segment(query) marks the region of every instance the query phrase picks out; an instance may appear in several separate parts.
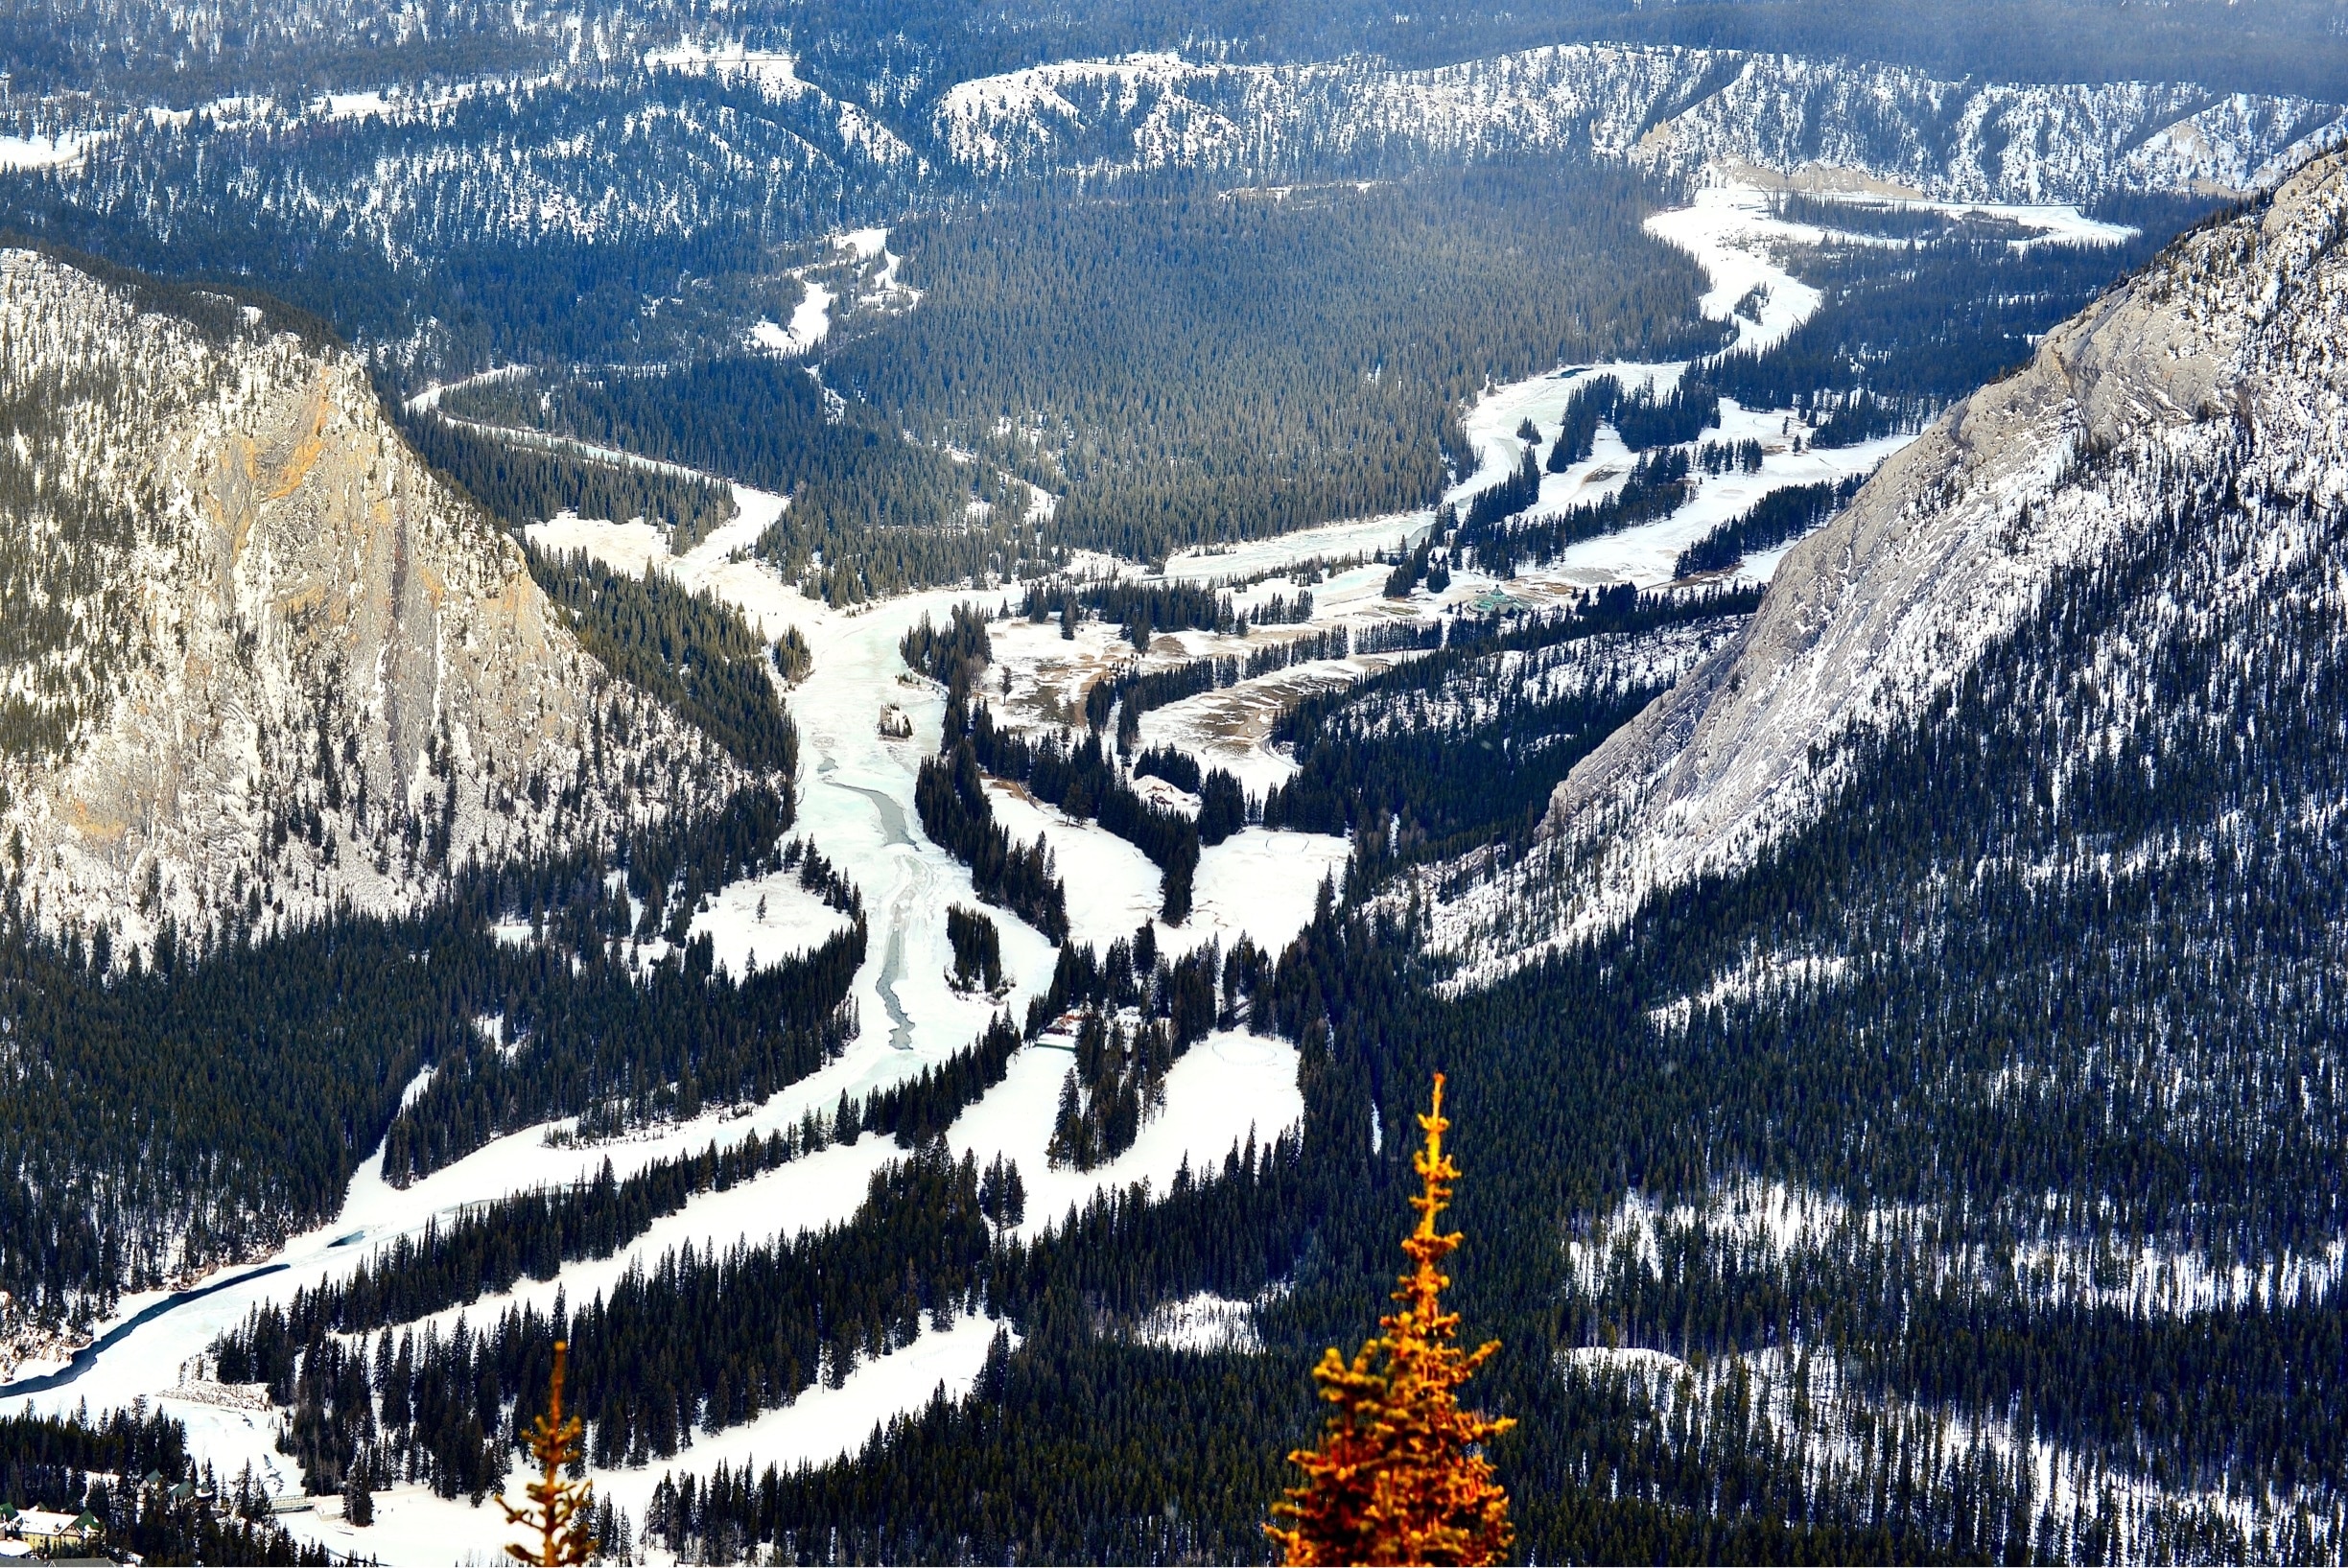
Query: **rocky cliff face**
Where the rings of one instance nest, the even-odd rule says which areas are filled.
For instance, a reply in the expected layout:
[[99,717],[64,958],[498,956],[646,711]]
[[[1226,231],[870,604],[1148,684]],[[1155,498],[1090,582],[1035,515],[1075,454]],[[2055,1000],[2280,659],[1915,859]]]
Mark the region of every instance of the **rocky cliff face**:
[[605,674],[552,619],[517,548],[404,448],[354,358],[222,296],[184,292],[167,299],[18,250],[0,254],[0,574],[11,604],[0,664],[0,863],[25,908],[46,927],[107,927],[117,944],[149,944],[168,919],[186,934],[313,918],[339,904],[385,912],[413,906],[467,865],[576,846],[731,787],[735,770],[693,731]]
[[[2208,496],[2220,523],[2175,556],[2170,578],[2101,637],[2094,666],[2048,676],[2079,709],[2070,770],[2109,765],[2168,725],[2260,726],[2260,716],[2147,677],[2154,664],[2215,673],[2272,665],[2255,607],[2281,583],[2307,581],[2348,501],[2348,157],[2313,161],[2245,216],[2185,236],[2152,267],[2051,335],[2024,370],[1973,395],[1888,464],[1841,515],[1792,551],[1745,633],[1579,764],[1553,795],[1538,853],[1462,892],[1438,917],[1436,944],[1479,974],[1505,971],[1542,947],[1623,923],[1655,893],[1743,867],[1816,818],[1859,773],[1869,743],[1965,679],[1986,649],[2033,617],[2056,573],[2094,569]],[[2313,573],[2323,587],[2304,613],[2348,625],[2338,582]],[[2066,784],[2060,768],[2039,789],[2058,803]]]

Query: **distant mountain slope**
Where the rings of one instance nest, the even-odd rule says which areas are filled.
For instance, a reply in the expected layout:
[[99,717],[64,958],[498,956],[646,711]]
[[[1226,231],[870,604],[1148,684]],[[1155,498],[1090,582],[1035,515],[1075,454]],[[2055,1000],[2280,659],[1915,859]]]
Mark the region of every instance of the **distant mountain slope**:
[[[2013,659],[2064,581],[2148,573],[2151,585],[2095,630],[2084,666],[2038,671],[2031,681],[2067,690],[2074,747],[2036,786],[2053,810],[2101,769],[2159,769],[2154,755],[2198,723],[2270,735],[2280,720],[2218,690],[2237,667],[2262,670],[2276,654],[2256,605],[2289,601],[2317,622],[2348,626],[2348,600],[2326,569],[2348,493],[2348,373],[2341,368],[2348,159],[2334,153],[2309,165],[2250,214],[2186,236],[2148,269],[2050,336],[2026,370],[1971,397],[1889,463],[1838,518],[1794,550],[1744,635],[1587,758],[1558,788],[1543,826],[1549,848],[1458,900],[1439,921],[1437,944],[1483,974],[1514,967],[1543,941],[1611,928],[1661,893],[1748,867],[1868,786],[1883,749],[1935,706],[1966,700],[1984,658]],[[2327,676],[2329,653],[2293,654],[2294,680],[2313,692]],[[2312,799],[2261,803],[2291,819],[2329,808]],[[2174,663],[2181,689],[2145,672]]]
[[942,155],[977,174],[1074,166],[1104,170],[1210,166],[1269,176],[1349,168],[1367,173],[1439,156],[1572,151],[1627,158],[1664,175],[1688,176],[1710,164],[1944,199],[2079,202],[2125,189],[2204,194],[2251,190],[2348,129],[2340,105],[2285,96],[2216,95],[2189,83],[2017,85],[1943,81],[1902,67],[1696,49],[1593,44],[1541,48],[1428,70],[1399,71],[1364,59],[1300,65],[1198,64],[1169,54],[1052,63],[954,85],[940,97],[931,121]]
[[27,251],[0,254],[0,575],[11,606],[0,667],[0,835],[10,885],[42,926],[114,927],[115,940],[144,945],[167,918],[184,931],[308,921],[341,903],[379,913],[411,909],[467,864],[580,845],[727,793],[740,770],[666,710],[609,678],[552,615],[517,547],[415,459],[394,432],[355,358],[216,293],[133,291]]
[[810,242],[1042,176],[1194,170],[1251,184],[1397,176],[1436,163],[1589,154],[1678,178],[1717,167],[1751,177],[1968,201],[2089,202],[2135,193],[2205,196],[2251,191],[2348,129],[2339,101],[2216,91],[2189,82],[2007,84],[1832,59],[1612,43],[1554,45],[1408,70],[1369,55],[1272,64],[1154,54],[1052,59],[984,75],[986,52],[906,68],[751,30],[608,37],[574,57],[450,75],[385,76],[380,90],[248,92],[165,113],[136,102],[58,100],[10,124],[34,138],[0,165],[0,226],[165,275],[249,278],[325,316],[410,389],[510,361],[669,362],[740,348],[757,319],[787,317]]

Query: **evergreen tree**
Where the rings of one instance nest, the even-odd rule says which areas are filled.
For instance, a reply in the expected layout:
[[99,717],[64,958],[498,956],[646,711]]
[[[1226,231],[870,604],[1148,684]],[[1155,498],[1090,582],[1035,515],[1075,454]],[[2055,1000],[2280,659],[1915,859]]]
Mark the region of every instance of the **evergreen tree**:
[[1491,1341],[1468,1353],[1454,1344],[1461,1317],[1443,1309],[1439,1293],[1451,1282],[1438,1265],[1462,1243],[1460,1232],[1439,1233],[1435,1223],[1461,1173],[1442,1147],[1444,1074],[1436,1073],[1431,1112],[1419,1118],[1426,1142],[1412,1161],[1423,1189],[1412,1202],[1420,1222],[1401,1246],[1414,1264],[1392,1296],[1402,1307],[1381,1319],[1382,1335],[1366,1343],[1349,1366],[1332,1346],[1313,1371],[1324,1400],[1332,1406],[1320,1447],[1289,1455],[1307,1476],[1273,1511],[1295,1522],[1291,1528],[1266,1527],[1292,1565],[1330,1563],[1486,1563],[1496,1561],[1514,1540],[1506,1495],[1481,1447],[1515,1423],[1459,1409],[1455,1392],[1499,1347]]
[[565,1468],[575,1468],[582,1457],[583,1421],[575,1416],[565,1419],[562,1403],[568,1343],[554,1342],[549,1411],[535,1419],[527,1443],[541,1468],[541,1478],[525,1488],[532,1508],[517,1508],[499,1496],[498,1501],[509,1523],[535,1530],[541,1538],[536,1550],[521,1544],[508,1544],[507,1553],[517,1561],[545,1568],[589,1562],[598,1546],[591,1523],[596,1516],[591,1484],[566,1476]]

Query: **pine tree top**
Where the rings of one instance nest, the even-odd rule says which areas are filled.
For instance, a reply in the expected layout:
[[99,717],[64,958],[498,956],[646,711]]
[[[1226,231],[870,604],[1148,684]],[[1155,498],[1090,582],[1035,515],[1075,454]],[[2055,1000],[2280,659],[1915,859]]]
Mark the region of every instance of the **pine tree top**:
[[1482,1447],[1514,1423],[1460,1408],[1456,1392],[1499,1347],[1495,1341],[1465,1352],[1456,1342],[1461,1317],[1442,1307],[1441,1293],[1450,1282],[1439,1265],[1462,1244],[1463,1235],[1437,1228],[1461,1173],[1442,1143],[1450,1124],[1442,1112],[1444,1075],[1436,1074],[1430,1112],[1419,1117],[1425,1140],[1412,1161],[1422,1190],[1410,1201],[1420,1219],[1401,1246],[1413,1264],[1392,1294],[1399,1308],[1381,1317],[1381,1334],[1366,1343],[1350,1363],[1330,1346],[1313,1371],[1322,1398],[1332,1406],[1320,1445],[1288,1456],[1306,1475],[1273,1509],[1289,1527],[1267,1526],[1290,1563],[1487,1563],[1498,1560],[1514,1541],[1507,1498]]

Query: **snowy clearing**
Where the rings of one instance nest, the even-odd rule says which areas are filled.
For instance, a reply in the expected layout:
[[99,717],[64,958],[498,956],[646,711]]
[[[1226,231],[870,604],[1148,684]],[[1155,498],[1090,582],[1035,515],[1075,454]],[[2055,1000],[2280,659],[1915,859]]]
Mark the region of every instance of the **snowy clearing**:
[[810,281],[802,283],[805,292],[787,327],[763,318],[754,325],[751,338],[761,347],[787,357],[806,354],[826,339],[832,325],[830,312],[836,295],[821,285]]
[[0,170],[15,171],[59,166],[78,159],[90,144],[90,137],[73,133],[61,133],[54,135],[25,137],[0,134]]
[[[819,1385],[803,1392],[795,1403],[717,1434],[694,1437],[675,1460],[633,1470],[590,1469],[597,1498],[612,1500],[641,1526],[653,1491],[665,1474],[710,1474],[721,1463],[736,1471],[820,1464],[854,1453],[892,1416],[917,1410],[941,1391],[948,1399],[960,1399],[974,1385],[998,1324],[984,1318],[963,1318],[948,1328],[927,1330],[913,1344],[852,1369],[838,1389]],[[464,1499],[442,1499],[420,1486],[401,1485],[375,1495],[375,1523],[362,1530],[344,1522],[339,1498],[320,1498],[313,1510],[283,1515],[280,1521],[299,1539],[318,1542],[340,1554],[373,1556],[391,1564],[486,1563],[503,1560],[504,1543],[516,1535],[490,1503],[475,1509]],[[518,1500],[529,1475],[519,1464],[507,1473],[506,1493]],[[644,1561],[669,1561],[658,1549],[639,1549]]]
[[739,977],[760,968],[772,968],[821,946],[834,934],[851,928],[852,921],[803,886],[796,871],[778,871],[763,877],[742,878],[713,894],[709,907],[693,917],[687,941],[706,935],[712,939],[716,965],[720,971]]
[[[1820,192],[1820,199],[1862,208],[1932,212],[1953,218],[1975,217],[2006,222],[2038,231],[2029,238],[2008,242],[2016,250],[2043,244],[2103,246],[2125,243],[2142,232],[2135,227],[2089,218],[2075,205],[2028,205],[2005,203],[1963,203],[1869,196],[1851,193]],[[1834,237],[1840,243],[1867,243],[1867,237],[1837,232]]]
[[1181,1299],[1163,1304],[1146,1316],[1131,1335],[1139,1343],[1165,1348],[1201,1352],[1227,1349],[1260,1351],[1262,1343],[1255,1324],[1253,1304],[1202,1291]]
[[770,101],[788,101],[814,89],[795,72],[796,57],[787,52],[750,49],[738,41],[706,44],[688,40],[667,49],[648,52],[643,59],[647,71],[668,71],[689,76],[709,76],[722,82],[748,82]]
[[[1756,187],[1735,184],[1699,189],[1691,206],[1655,214],[1643,225],[1650,234],[1687,252],[1703,269],[1713,285],[1699,300],[1705,317],[1737,324],[1736,350],[1757,352],[1775,346],[1819,309],[1823,298],[1817,289],[1793,278],[1772,258],[1771,244],[1820,244],[1826,236],[1817,227],[1781,221],[1771,213],[1767,196]],[[1739,305],[1757,296],[1758,314],[1739,314]]]
[[1303,1106],[1296,1082],[1297,1049],[1283,1040],[1221,1030],[1191,1046],[1165,1076],[1163,1109],[1144,1124],[1132,1149],[1090,1172],[1050,1169],[1045,1151],[1063,1080],[1074,1062],[1070,1050],[1044,1042],[1027,1045],[1013,1059],[1006,1080],[954,1124],[947,1137],[957,1158],[967,1150],[984,1166],[998,1152],[1017,1161],[1027,1188],[1026,1218],[1019,1233],[1032,1236],[1060,1226],[1070,1206],[1082,1205],[1095,1193],[1144,1182],[1162,1193],[1186,1164],[1197,1175],[1219,1167],[1228,1151],[1252,1139],[1259,1149],[1302,1121]]

